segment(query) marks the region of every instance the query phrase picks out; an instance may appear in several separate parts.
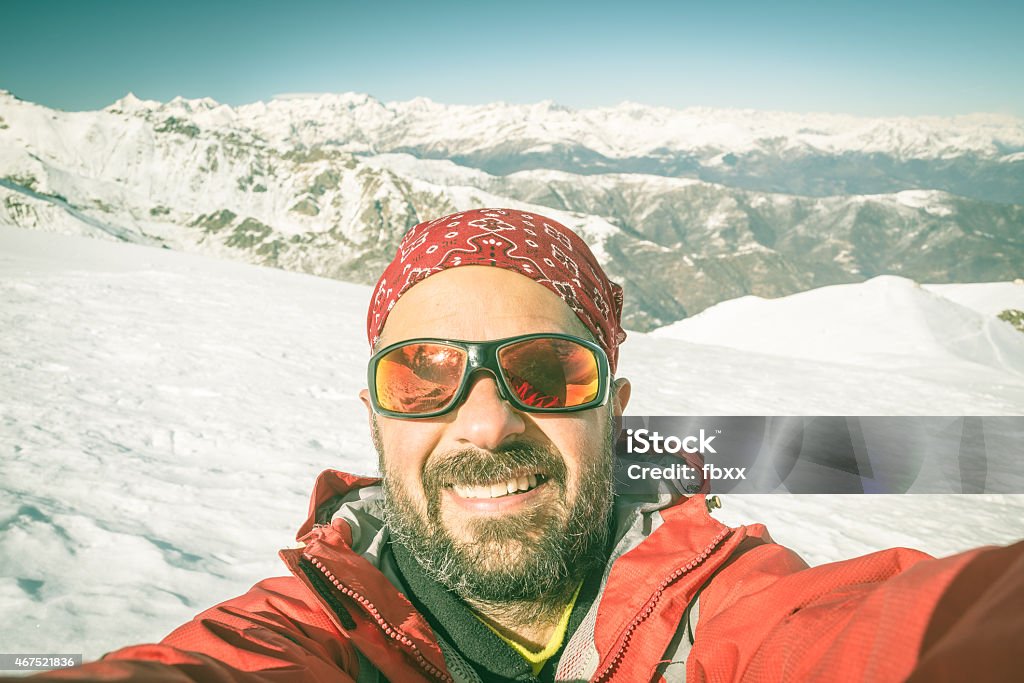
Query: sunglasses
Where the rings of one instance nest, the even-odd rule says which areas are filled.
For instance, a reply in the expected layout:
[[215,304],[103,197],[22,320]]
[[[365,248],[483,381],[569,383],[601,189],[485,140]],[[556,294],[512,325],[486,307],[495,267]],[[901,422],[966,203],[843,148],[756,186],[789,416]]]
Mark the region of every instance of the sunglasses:
[[368,387],[373,408],[378,413],[389,417],[406,419],[436,417],[451,411],[465,399],[472,374],[485,369],[495,377],[500,396],[522,411],[534,413],[566,413],[593,408],[605,404],[611,379],[608,358],[601,347],[589,341],[565,334],[542,333],[524,335],[482,342],[427,338],[407,340],[385,347],[370,358],[368,369]]

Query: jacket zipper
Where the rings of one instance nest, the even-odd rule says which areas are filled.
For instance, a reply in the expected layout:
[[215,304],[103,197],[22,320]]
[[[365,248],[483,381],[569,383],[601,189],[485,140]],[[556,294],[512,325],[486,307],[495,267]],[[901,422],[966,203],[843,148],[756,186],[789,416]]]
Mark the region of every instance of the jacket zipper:
[[701,553],[685,565],[676,570],[660,584],[641,613],[637,615],[627,628],[621,639],[618,650],[613,658],[599,675],[592,680],[596,683],[606,680],[618,665],[624,655],[633,634],[638,626],[650,616],[667,587],[682,576],[704,562],[717,546],[731,533],[732,529],[725,529],[715,537]]
[[432,677],[448,683],[454,683],[454,679],[448,674],[435,667],[426,659],[412,640],[382,617],[371,601],[356,591],[342,584],[330,570],[319,560],[307,554],[303,553],[302,557],[316,567],[335,588],[345,596],[358,602],[375,621],[387,636],[395,640],[413,652],[416,662],[426,673]]

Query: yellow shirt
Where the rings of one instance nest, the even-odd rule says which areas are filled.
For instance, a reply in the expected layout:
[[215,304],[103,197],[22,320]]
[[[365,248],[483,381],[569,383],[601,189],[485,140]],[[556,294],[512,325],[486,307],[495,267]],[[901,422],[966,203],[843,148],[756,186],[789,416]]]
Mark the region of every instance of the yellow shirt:
[[508,638],[478,616],[476,617],[499,637],[523,657],[531,666],[534,676],[538,675],[545,664],[561,647],[566,633],[571,613],[582,586],[582,581],[574,593],[558,622],[552,635],[545,647],[539,651],[530,650],[517,642]]

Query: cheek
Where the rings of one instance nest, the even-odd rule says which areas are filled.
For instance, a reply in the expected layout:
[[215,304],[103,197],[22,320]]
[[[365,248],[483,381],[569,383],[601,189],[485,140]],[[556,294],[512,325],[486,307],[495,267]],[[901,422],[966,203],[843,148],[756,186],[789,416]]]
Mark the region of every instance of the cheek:
[[381,447],[384,454],[386,474],[403,482],[407,491],[415,496],[422,491],[422,471],[427,460],[437,445],[440,428],[428,423],[380,418],[378,425]]
[[538,423],[547,437],[564,458],[569,475],[567,494],[573,497],[578,489],[581,476],[584,471],[592,468],[594,459],[607,457],[608,426],[606,413],[600,410],[599,414],[588,414],[585,418],[575,417],[549,419]]

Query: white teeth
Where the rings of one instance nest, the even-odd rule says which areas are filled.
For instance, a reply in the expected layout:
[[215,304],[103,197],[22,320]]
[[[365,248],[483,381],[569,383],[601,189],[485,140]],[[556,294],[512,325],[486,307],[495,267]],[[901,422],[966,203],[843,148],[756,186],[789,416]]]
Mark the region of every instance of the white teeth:
[[454,486],[453,489],[455,490],[456,494],[463,498],[491,498],[490,486]]
[[518,477],[503,483],[495,483],[487,485],[453,485],[453,490],[460,498],[496,498],[521,492],[529,491],[538,485],[538,476],[533,474]]

